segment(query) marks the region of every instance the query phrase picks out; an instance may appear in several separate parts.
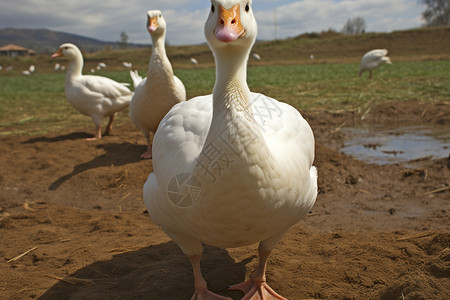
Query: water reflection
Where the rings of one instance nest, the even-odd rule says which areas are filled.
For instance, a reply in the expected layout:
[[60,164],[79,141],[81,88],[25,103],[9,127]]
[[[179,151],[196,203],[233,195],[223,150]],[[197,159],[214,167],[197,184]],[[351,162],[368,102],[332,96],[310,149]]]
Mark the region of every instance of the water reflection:
[[446,128],[429,125],[416,125],[418,126],[397,127],[375,126],[355,128],[343,128],[341,129],[347,138],[343,146],[340,151],[368,163],[385,164],[402,163],[423,158],[440,158],[447,157],[450,152],[450,129]]

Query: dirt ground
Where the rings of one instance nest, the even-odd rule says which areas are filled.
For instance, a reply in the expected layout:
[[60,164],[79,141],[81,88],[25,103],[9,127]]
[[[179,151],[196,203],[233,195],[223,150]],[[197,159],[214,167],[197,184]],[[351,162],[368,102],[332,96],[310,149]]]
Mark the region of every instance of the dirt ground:
[[[142,187],[152,169],[152,160],[140,160],[139,155],[145,151],[144,138],[130,123],[114,129],[112,135],[95,142],[84,141],[93,128],[80,129],[58,135],[34,136],[9,136],[0,138],[0,299],[190,299],[193,292],[193,276],[189,261],[177,246],[148,217],[142,199]],[[382,103],[368,111],[341,113],[312,112],[305,115],[313,128],[317,140],[315,164],[319,171],[319,196],[309,216],[288,231],[272,255],[268,265],[268,282],[277,292],[290,299],[450,299],[450,226],[449,222],[450,182],[450,158],[417,161],[417,167],[408,169],[399,165],[379,165],[367,164],[340,153],[336,149],[345,138],[338,128],[362,123],[430,123],[436,126],[450,126],[450,103],[431,104],[401,103]],[[240,300],[242,293],[226,290],[228,286],[245,280],[257,266],[256,245],[233,249],[222,249],[206,246],[202,262],[203,273],[212,291]]]

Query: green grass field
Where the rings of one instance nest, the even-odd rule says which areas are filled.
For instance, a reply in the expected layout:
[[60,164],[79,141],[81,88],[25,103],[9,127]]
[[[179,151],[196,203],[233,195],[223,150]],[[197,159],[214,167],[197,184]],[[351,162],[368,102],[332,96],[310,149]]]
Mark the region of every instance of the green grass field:
[[[446,101],[450,100],[450,61],[435,61],[395,62],[392,65],[385,65],[374,71],[374,79],[370,81],[366,72],[362,78],[357,77],[358,67],[356,63],[258,66],[248,67],[248,82],[252,91],[259,92],[286,102],[302,111],[325,110],[336,111],[361,109],[382,101],[403,101],[414,100],[423,102]],[[71,127],[82,128],[93,126],[89,117],[82,115],[72,108],[65,99],[64,90],[64,73],[38,73],[31,76],[0,76],[0,135],[21,134],[41,134],[66,130]],[[188,98],[211,93],[214,82],[214,68],[190,68],[175,70],[176,75],[184,82],[187,90]],[[127,71],[104,71],[97,74],[119,81],[132,83]],[[127,110],[119,115],[117,123],[129,122]]]

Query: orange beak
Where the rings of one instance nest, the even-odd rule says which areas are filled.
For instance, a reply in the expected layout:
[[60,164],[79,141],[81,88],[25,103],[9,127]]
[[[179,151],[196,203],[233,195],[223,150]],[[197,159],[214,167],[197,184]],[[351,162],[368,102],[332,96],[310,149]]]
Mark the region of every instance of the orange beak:
[[156,17],[150,18],[148,20],[148,30],[151,34],[153,32],[158,28],[157,17],[155,16]]
[[216,35],[217,39],[225,43],[229,43],[235,40],[244,35],[245,31],[241,23],[240,14],[240,6],[241,5],[237,4],[227,11],[223,6],[219,6],[218,17],[218,23],[215,28],[214,33]]
[[63,56],[62,49],[58,49],[58,51],[56,51],[53,55],[52,53],[51,58],[54,58]]

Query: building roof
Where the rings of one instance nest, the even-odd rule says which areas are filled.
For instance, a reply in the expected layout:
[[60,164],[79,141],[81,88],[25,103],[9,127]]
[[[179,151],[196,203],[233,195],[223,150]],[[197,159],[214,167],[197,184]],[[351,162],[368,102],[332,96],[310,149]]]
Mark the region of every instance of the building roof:
[[12,44],[8,44],[0,48],[0,51],[26,51],[30,53],[34,53],[36,51],[29,49],[16,45]]

